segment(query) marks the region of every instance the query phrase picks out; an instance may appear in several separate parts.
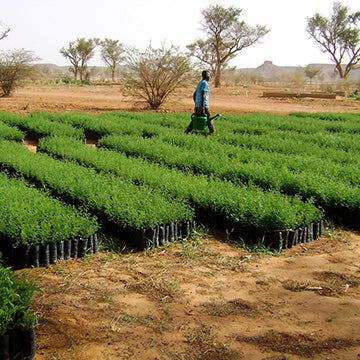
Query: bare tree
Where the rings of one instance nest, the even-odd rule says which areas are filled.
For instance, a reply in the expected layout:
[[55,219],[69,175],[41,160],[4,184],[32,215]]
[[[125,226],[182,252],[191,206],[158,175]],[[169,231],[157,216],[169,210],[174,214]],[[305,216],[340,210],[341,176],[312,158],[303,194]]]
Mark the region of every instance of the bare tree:
[[[338,1],[333,4],[333,13],[329,19],[317,13],[312,17],[307,19],[307,27],[306,29],[309,34],[320,46],[321,51],[325,53],[327,52],[331,55],[331,60],[335,63],[335,67],[341,79],[346,79],[351,70],[355,69],[360,60],[360,30],[357,24],[360,20],[360,11],[349,15],[349,8],[341,5]],[[347,64],[343,66],[344,61],[347,61]]]
[[38,59],[33,53],[33,52],[22,49],[21,50],[3,51],[0,54],[0,87],[3,92],[1,96],[10,96],[13,91],[20,85],[22,81],[32,73],[33,69],[32,63]]
[[73,67],[72,72],[73,70],[74,76],[76,81],[78,73],[80,77],[81,82],[84,78],[84,77],[87,66],[88,61],[94,56],[94,52],[95,48],[99,45],[99,39],[95,38],[87,39],[83,38],[79,38],[74,42],[70,42],[67,48],[61,48],[60,53],[65,57],[69,59]]
[[166,49],[165,45],[158,49],[154,49],[150,44],[145,51],[141,52],[136,49],[132,49],[127,52],[126,65],[127,70],[124,74],[124,82],[126,93],[144,100],[147,102],[151,109],[158,109],[172,92],[186,80],[186,76],[190,71],[190,61],[188,57],[180,52],[178,48],[173,45]]
[[255,28],[249,26],[243,21],[239,21],[238,17],[242,14],[242,9],[234,7],[225,8],[219,5],[212,5],[202,11],[203,16],[202,29],[206,35],[206,39],[199,39],[187,46],[190,52],[190,54],[209,66],[214,76],[215,87],[221,87],[221,72],[231,59],[235,57],[239,51],[253,45],[266,35],[270,31],[264,26],[257,25]]
[[118,66],[124,59],[123,53],[125,53],[125,49],[122,43],[118,40],[113,40],[106,38],[100,43],[101,49],[101,57],[111,72],[112,77],[112,81],[115,81],[115,73]]

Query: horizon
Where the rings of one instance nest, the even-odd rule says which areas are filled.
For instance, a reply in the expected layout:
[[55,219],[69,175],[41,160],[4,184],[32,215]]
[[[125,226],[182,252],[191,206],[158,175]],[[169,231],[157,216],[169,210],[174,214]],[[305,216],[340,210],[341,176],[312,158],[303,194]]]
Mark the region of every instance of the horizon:
[[[260,67],[266,63],[270,63],[275,66],[278,67],[288,67],[301,68],[305,67],[309,65],[315,65],[334,66],[335,68],[335,64],[331,63],[311,63],[304,65],[306,66],[294,65],[280,65],[274,64],[274,62],[270,60],[265,60],[262,64],[256,67],[251,67],[237,68],[236,66],[236,70],[243,69],[255,69]],[[71,64],[65,65],[60,65],[55,63],[49,62],[35,62],[32,64],[37,65],[54,65],[60,67],[69,67],[73,66]],[[106,64],[100,65],[95,65],[89,64],[88,67],[102,67],[107,68]],[[356,70],[358,69],[354,69],[352,70]]]

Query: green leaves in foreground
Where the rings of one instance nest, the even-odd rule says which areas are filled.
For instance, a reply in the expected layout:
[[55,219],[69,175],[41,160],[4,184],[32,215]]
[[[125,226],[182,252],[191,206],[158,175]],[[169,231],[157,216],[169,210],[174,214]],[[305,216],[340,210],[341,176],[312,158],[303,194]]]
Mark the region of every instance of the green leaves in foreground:
[[4,335],[8,329],[13,329],[19,327],[21,327],[27,330],[33,327],[35,320],[35,315],[29,308],[34,291],[38,291],[31,281],[27,281],[24,276],[20,279],[16,277],[14,272],[11,269],[0,266],[0,336]]

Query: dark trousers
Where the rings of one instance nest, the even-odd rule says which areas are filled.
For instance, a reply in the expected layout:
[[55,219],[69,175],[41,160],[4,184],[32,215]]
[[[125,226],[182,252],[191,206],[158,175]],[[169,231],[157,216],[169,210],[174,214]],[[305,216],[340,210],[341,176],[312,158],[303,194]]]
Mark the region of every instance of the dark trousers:
[[[208,124],[209,133],[211,134],[215,132],[215,128],[213,120],[211,120]],[[185,133],[190,133],[193,129],[193,121],[191,120],[186,130],[185,129]],[[208,119],[210,119],[211,115],[209,108],[205,108],[205,113]],[[202,108],[196,107],[195,108],[195,113],[202,113]]]

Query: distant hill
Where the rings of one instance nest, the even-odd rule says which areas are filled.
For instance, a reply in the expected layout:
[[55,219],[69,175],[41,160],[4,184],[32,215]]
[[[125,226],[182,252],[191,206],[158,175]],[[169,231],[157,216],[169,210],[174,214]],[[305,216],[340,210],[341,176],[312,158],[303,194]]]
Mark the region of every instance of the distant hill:
[[[274,78],[278,77],[285,76],[290,73],[294,73],[302,68],[298,66],[280,66],[274,65],[272,61],[265,61],[263,64],[256,68],[248,68],[238,69],[238,71],[243,72],[247,72],[256,74],[260,75],[265,78]],[[321,76],[323,80],[327,81],[340,78],[335,70],[335,66],[332,64],[308,64],[312,67],[321,69]],[[351,71],[349,79],[356,80],[360,80],[360,68],[355,70]]]
[[[240,72],[246,72],[260,75],[265,79],[273,79],[280,78],[300,70],[302,68],[298,66],[277,66],[271,61],[265,61],[263,64],[256,68],[246,68],[236,69]],[[35,64],[42,78],[61,78],[66,75],[71,75],[70,66],[59,66],[54,64],[44,63]],[[320,78],[325,81],[330,81],[339,78],[337,73],[335,73],[335,66],[332,64],[309,64],[310,66],[321,69],[321,73]],[[90,71],[91,77],[93,79],[98,79],[100,78],[109,79],[110,77],[106,67],[102,66],[89,66],[88,71]],[[356,80],[360,80],[360,69],[355,69],[350,74],[349,79]]]
[[67,73],[69,73],[69,66],[59,66],[54,64],[48,63],[39,63],[34,66],[41,72],[51,74],[59,74],[63,75]]

